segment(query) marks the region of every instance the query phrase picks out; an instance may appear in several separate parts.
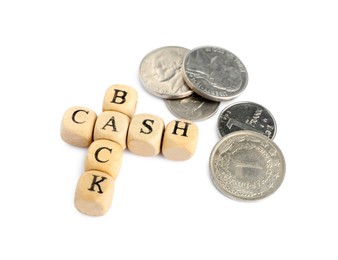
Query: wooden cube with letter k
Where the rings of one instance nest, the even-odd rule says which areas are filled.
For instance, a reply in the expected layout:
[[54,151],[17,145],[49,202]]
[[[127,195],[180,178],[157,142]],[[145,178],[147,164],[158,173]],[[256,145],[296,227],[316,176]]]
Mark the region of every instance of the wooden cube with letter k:
[[101,216],[105,214],[109,209],[111,205],[113,196],[114,188],[114,181],[113,177],[106,173],[98,171],[85,171],[80,178],[77,185],[74,200],[75,207],[81,212],[87,215],[92,216]]

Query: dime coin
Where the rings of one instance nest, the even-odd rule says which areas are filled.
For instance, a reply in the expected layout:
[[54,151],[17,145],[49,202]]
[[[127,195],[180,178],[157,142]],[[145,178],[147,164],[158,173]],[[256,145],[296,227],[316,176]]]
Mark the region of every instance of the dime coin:
[[209,163],[211,178],[215,186],[225,195],[233,199],[242,200],[256,200],[267,197],[276,191],[282,183],[285,175],[285,161],[282,153],[276,144],[272,140],[261,134],[251,131],[244,130],[231,133],[220,140],[214,147],[210,156]]
[[233,99],[241,93],[246,87],[248,80],[248,74],[246,69],[242,62],[232,53],[222,48],[211,46],[202,46],[204,47],[199,47],[192,50],[187,53],[184,59],[182,69],[184,79],[189,87],[198,94],[208,99],[216,101],[221,101]]
[[232,132],[236,131],[245,130],[249,130],[257,132],[262,134],[272,139],[275,137],[276,132],[277,128],[275,119],[272,115],[267,109],[260,105],[252,102],[237,102],[223,109],[220,114],[218,118],[217,125],[218,132],[221,138],[222,137]]
[[147,91],[156,96],[167,99],[174,99],[187,97],[193,93],[193,92],[185,83],[182,75],[181,68],[183,60],[189,49],[175,46],[169,46],[160,48],[154,50],[145,56],[141,62],[139,69],[139,76],[142,84]]
[[208,118],[212,116],[218,109],[220,102],[212,101],[205,99],[195,93],[190,96],[182,99],[169,100],[165,100],[166,105],[171,112],[173,114],[179,118],[181,118],[193,121],[200,121]]

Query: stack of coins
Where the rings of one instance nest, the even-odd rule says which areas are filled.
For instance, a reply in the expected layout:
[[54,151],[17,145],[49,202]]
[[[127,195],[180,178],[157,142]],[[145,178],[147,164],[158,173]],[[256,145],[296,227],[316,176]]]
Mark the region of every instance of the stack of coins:
[[[231,100],[240,95],[246,87],[248,82],[248,74],[244,65],[238,57],[229,51],[215,46],[203,46],[189,50],[185,48],[174,46],[169,46],[156,49],[145,56],[140,65],[139,74],[143,86],[149,93],[164,99],[169,109],[175,116],[195,121],[206,119],[215,114],[221,102]],[[214,147],[210,156],[209,163],[211,178],[216,187],[225,195],[231,198],[241,200],[254,200],[266,197],[278,189],[284,179],[285,171],[285,162],[282,152],[272,140],[276,134],[276,122],[271,113],[264,107],[253,102],[238,102],[228,106],[220,113],[217,123],[217,128],[220,139]]]
[[274,143],[273,138],[275,137],[277,128],[275,119],[269,111],[263,106],[253,102],[237,102],[223,109],[218,117],[217,126],[218,133],[221,138],[214,147],[209,158],[209,165],[211,178],[215,186],[225,195],[233,199],[245,201],[250,201],[264,198],[274,193],[280,186],[284,180],[285,172],[285,159],[279,147]]
[[144,57],[140,64],[139,73],[141,83],[148,92],[154,95],[164,99],[170,111],[177,117],[195,121],[207,119],[216,113],[221,101],[227,101],[236,97],[242,93],[246,86],[248,81],[248,74],[244,65],[239,58],[229,51],[219,47],[211,46],[204,46],[195,48],[191,50],[176,46],[167,46],[152,51]]

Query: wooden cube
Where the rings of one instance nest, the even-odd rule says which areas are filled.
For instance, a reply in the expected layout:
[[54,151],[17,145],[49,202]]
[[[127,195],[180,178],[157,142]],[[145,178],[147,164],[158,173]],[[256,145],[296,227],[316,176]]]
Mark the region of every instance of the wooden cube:
[[164,121],[159,117],[154,115],[148,114],[140,114],[133,117],[130,124],[128,132],[127,141],[127,146],[130,151],[135,154],[148,157],[157,155],[161,151],[161,147],[162,137],[164,129]]
[[113,177],[115,181],[118,176],[122,160],[123,150],[120,144],[109,140],[100,139],[95,141],[89,146],[85,162],[85,171],[93,170],[97,170],[108,174]]
[[122,113],[126,115],[131,118],[134,115],[136,108],[138,98],[138,94],[136,90],[134,88],[124,85],[111,85],[107,90],[104,97],[103,105],[102,107],[103,111],[117,111]]
[[106,139],[117,143],[121,145],[122,149],[126,149],[126,141],[129,124],[130,120],[129,117],[122,113],[115,111],[103,111],[98,117],[95,124],[94,131],[94,140],[102,139]]
[[92,138],[95,122],[97,118],[96,113],[92,110],[88,108],[80,106],[74,106],[65,111],[62,119],[61,128],[61,138],[66,142],[70,144],[75,146],[86,147],[90,145],[92,141],[93,137]]
[[185,120],[174,120],[169,122],[165,130],[163,138],[162,147],[162,154],[167,158],[171,160],[180,161],[186,160],[192,157],[195,151],[197,145],[198,137],[198,129],[197,125],[192,122]]
[[76,208],[81,212],[87,215],[94,216],[101,216],[105,214],[109,209],[111,205],[113,196],[114,188],[114,180],[109,174],[98,171],[86,171],[79,179],[76,189],[75,194],[74,203]]
[[86,158],[85,165],[85,171],[95,170],[107,173],[112,176],[115,181],[119,173],[122,161],[122,156],[123,150],[121,146],[117,143],[105,139],[101,139],[95,141],[89,146]]

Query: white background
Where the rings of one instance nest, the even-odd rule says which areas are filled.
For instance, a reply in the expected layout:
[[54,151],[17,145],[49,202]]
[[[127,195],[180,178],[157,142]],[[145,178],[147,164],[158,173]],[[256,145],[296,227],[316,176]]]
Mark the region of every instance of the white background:
[[[338,206],[337,135],[337,41],[338,9],[333,1],[190,1],[82,1],[0,1],[0,67],[1,107],[0,232],[0,259],[261,259],[337,259]],[[139,99],[136,113],[153,113],[163,118],[166,123],[175,118],[168,110],[162,100],[151,95],[143,89],[138,78],[138,67],[143,57],[152,50],[167,45],[183,46],[190,49],[202,45],[213,45],[225,48],[238,56],[246,66],[249,74],[249,83],[242,95],[228,103],[222,103],[218,112],[210,119],[197,123],[200,133],[197,149],[192,159],[182,162],[173,162],[162,157],[144,158],[125,151],[119,177],[116,181],[113,203],[108,213],[102,217],[89,217],[78,212],[73,203],[76,182],[83,171],[86,149],[70,146],[60,139],[60,124],[64,110],[74,105],[86,106],[100,113],[104,94],[109,85],[120,83],[132,86],[138,91]],[[232,102],[246,100],[256,102],[268,108],[277,121],[277,134],[274,140],[284,153],[287,166],[286,177],[280,189],[270,197],[254,203],[236,202],[222,195],[210,181],[208,166],[209,155],[217,140],[216,121],[221,109]]]

